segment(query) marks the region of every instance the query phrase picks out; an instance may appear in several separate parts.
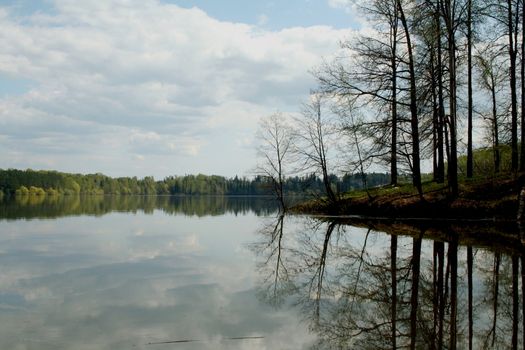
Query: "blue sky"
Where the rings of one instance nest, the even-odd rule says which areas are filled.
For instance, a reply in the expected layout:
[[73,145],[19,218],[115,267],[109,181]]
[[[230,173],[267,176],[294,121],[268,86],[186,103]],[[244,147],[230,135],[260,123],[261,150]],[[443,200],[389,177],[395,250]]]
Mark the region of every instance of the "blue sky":
[[254,24],[259,24],[263,27],[275,30],[296,26],[328,25],[337,28],[346,28],[357,25],[348,12],[336,6],[337,2],[333,2],[332,7],[327,0],[307,0],[263,1],[229,0],[224,1],[210,0],[172,0],[167,2],[173,3],[185,7],[190,7],[195,6],[204,10],[213,17],[225,21],[240,22]]
[[218,174],[227,176],[248,175],[255,164],[255,135],[259,118],[277,111],[295,114],[315,83],[309,71],[338,51],[338,42],[352,36],[360,24],[345,0],[229,1],[181,0],[85,0],[81,2],[73,0],[8,1],[0,0],[0,39],[4,45],[0,53],[0,156],[0,168],[56,169],[62,171],[87,173],[100,172],[113,176],[153,176],[157,178],[194,173]]
[[[336,28],[358,27],[350,9],[345,9],[345,3],[350,2],[343,0],[288,0],[282,1],[226,0],[161,0],[160,3],[177,5],[186,8],[196,7],[203,10],[212,17],[222,21],[239,22],[257,25],[274,30],[297,26],[327,25]],[[30,15],[36,12],[55,13],[53,0],[0,0],[0,6],[10,8],[14,14],[23,15]]]

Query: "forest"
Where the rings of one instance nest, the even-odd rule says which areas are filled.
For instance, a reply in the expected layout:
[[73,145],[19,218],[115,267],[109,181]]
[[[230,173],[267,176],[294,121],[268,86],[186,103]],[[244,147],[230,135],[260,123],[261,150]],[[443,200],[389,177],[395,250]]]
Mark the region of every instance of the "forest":
[[[2,194],[23,196],[28,195],[38,196],[51,195],[74,195],[78,194],[97,195],[107,194],[118,195],[267,195],[272,194],[271,182],[261,176],[257,176],[251,179],[244,177],[227,178],[222,176],[195,175],[173,176],[157,181],[152,177],[146,177],[142,179],[135,177],[124,177],[114,178],[100,174],[72,174],[55,171],[33,170],[0,169],[0,190]],[[322,180],[314,175],[302,177],[289,177],[285,183],[286,189],[289,194],[317,194],[322,192]],[[347,175],[340,177],[333,175],[329,178],[341,191],[362,188],[362,177],[355,175]],[[390,176],[384,173],[372,173],[366,175],[370,183],[376,186],[388,183]]]
[[[364,174],[371,169],[385,169],[391,174],[389,183],[394,187],[400,185],[402,174],[409,174],[413,187],[423,200],[425,173],[430,173],[432,182],[445,185],[451,198],[458,197],[461,181],[478,177],[513,176],[525,170],[525,71],[524,2],[520,0],[373,0],[356,2],[366,28],[341,43],[340,50],[313,70],[317,83],[299,115],[293,116],[278,113],[265,117],[259,128],[261,142],[259,172],[274,181],[278,195],[283,195],[285,178],[314,169],[322,180],[326,197],[331,203],[339,200],[329,174],[342,172]],[[477,150],[485,155],[483,164],[476,163],[475,154]]]

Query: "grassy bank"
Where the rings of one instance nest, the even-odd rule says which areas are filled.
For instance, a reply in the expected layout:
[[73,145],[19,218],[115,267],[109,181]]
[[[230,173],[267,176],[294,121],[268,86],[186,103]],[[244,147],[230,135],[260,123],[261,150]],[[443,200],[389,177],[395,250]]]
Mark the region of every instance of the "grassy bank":
[[323,200],[312,200],[295,206],[292,211],[296,213],[340,215],[359,215],[376,217],[399,218],[445,218],[456,219],[469,218],[473,219],[488,218],[507,220],[516,218],[518,207],[518,195],[525,182],[525,175],[517,176],[504,175],[488,179],[484,178],[462,179],[459,188],[459,193],[457,197],[452,196],[446,185],[429,182],[423,184],[423,201],[416,190],[409,184],[394,187],[388,186],[374,188],[367,191],[361,190],[343,194],[337,203],[329,203]]

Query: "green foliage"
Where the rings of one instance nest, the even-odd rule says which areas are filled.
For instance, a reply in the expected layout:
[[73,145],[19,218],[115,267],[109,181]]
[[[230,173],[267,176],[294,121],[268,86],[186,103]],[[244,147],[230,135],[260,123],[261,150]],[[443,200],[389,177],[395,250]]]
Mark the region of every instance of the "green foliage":
[[41,196],[45,196],[46,194],[46,193],[43,188],[32,186],[29,189],[29,194],[32,195]]
[[52,188],[49,188],[45,190],[46,194],[46,195],[51,196],[58,196],[59,194],[60,193],[56,190]]
[[27,196],[29,193],[29,189],[27,187],[22,185],[15,191],[15,194],[18,196]]
[[[269,179],[261,176],[250,179],[243,177],[226,178],[221,176],[213,175],[209,176],[201,174],[197,175],[172,176],[160,181],[155,181],[153,177],[146,177],[142,179],[131,177],[112,178],[101,174],[90,174],[86,175],[62,173],[54,171],[17,170],[13,169],[0,170],[0,190],[7,194],[43,196],[72,195],[84,194],[95,195],[111,194],[116,195],[264,195],[273,193],[273,184]],[[285,180],[285,191],[287,195],[311,193],[323,193],[323,182],[314,175],[300,177],[290,177]],[[339,192],[362,188],[363,186],[362,176],[354,174],[344,176],[340,178],[334,175],[331,176],[331,182],[335,188]],[[368,187],[372,187],[384,184],[389,182],[389,174],[374,174],[366,174]]]
[[64,187],[65,185],[64,193],[67,194],[79,194],[81,189],[79,184],[72,178],[70,177],[66,177],[64,181]]
[[[478,177],[485,177],[483,178],[493,177],[495,174],[494,161],[495,153],[492,148],[485,148],[481,149],[473,150],[473,159],[474,173]],[[503,145],[499,147],[500,155],[500,173],[509,173],[511,170],[511,148],[507,145]],[[466,170],[467,156],[462,156],[458,158],[458,173],[462,175],[466,175]]]

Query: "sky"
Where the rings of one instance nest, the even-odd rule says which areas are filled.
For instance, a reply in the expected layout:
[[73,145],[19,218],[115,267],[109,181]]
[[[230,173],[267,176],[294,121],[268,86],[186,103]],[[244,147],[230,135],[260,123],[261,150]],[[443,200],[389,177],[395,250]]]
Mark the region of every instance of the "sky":
[[297,0],[275,1],[218,0],[30,0],[0,1],[0,168],[41,169],[80,173],[103,173],[110,176],[154,176],[157,180],[167,176],[203,173],[227,176],[249,175],[256,163],[255,137],[259,118],[276,112],[297,113],[316,82],[310,71],[336,53],[340,42],[352,36],[361,26],[360,20],[347,0]]

